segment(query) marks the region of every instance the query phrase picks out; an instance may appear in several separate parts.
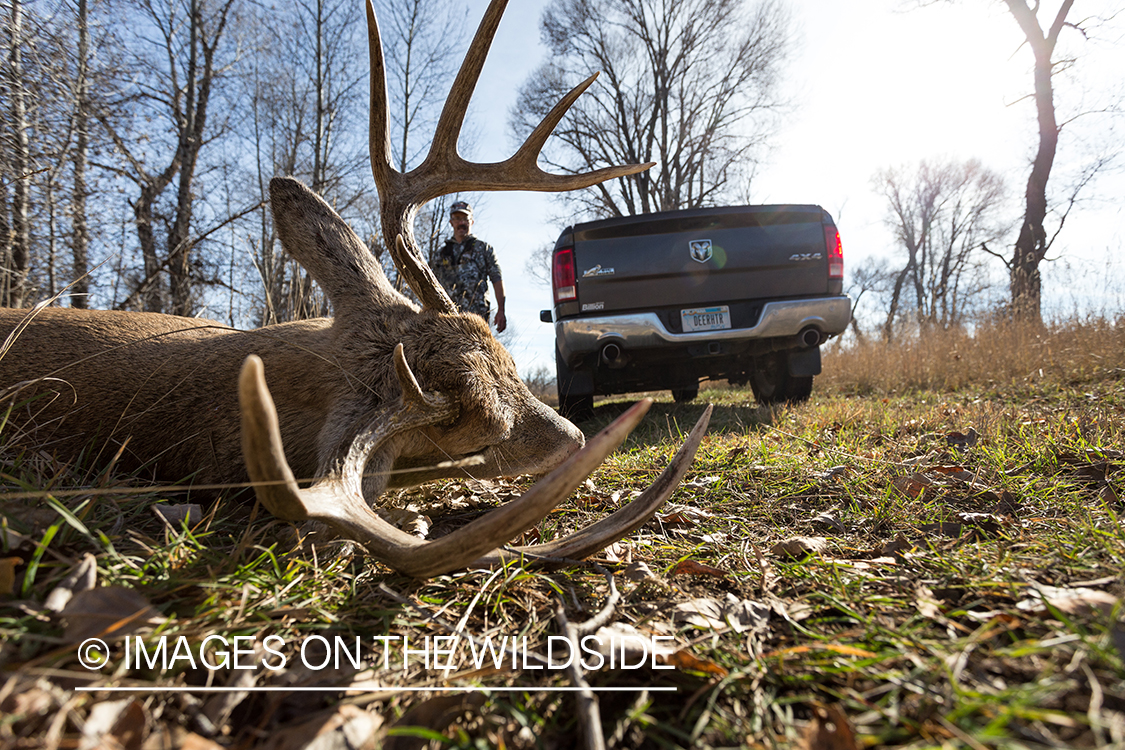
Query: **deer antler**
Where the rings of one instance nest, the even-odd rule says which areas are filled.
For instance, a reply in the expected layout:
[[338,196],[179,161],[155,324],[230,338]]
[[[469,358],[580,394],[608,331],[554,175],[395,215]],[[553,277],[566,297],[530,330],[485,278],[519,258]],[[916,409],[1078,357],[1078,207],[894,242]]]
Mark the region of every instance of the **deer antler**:
[[380,197],[384,238],[404,237],[404,244],[392,243],[392,256],[425,307],[450,312],[454,307],[423,260],[413,236],[413,220],[419,208],[427,201],[453,192],[519,190],[555,192],[579,189],[651,168],[655,163],[615,166],[578,174],[559,175],[545,172],[536,164],[544,143],[574,102],[596,80],[596,73],[567,93],[543,119],[512,157],[502,162],[476,163],[465,160],[456,151],[464,116],[508,0],[492,0],[476,32],[441,113],[429,152],[420,166],[403,175],[392,166],[386,73],[381,40],[372,0],[366,0],[371,77],[369,148],[373,175]]
[[456,412],[447,398],[422,392],[398,346],[395,351],[395,366],[403,388],[403,399],[381,410],[327,475],[308,488],[299,488],[285,458],[276,411],[265,381],[262,360],[252,355],[246,359],[240,377],[243,447],[246,465],[261,501],[274,516],[291,521],[317,520],[326,523],[338,533],[361,543],[373,557],[409,576],[429,577],[477,563],[490,564],[515,556],[582,557],[623,537],[649,519],[682,478],[706,429],[711,408],[700,419],[690,437],[657,482],[633,502],[602,521],[554,543],[503,551],[496,548],[534,525],[567,496],[623,441],[652,405],[649,399],[639,402],[518,499],[435,541],[422,541],[390,525],[370,509],[362,495],[362,475],[370,459],[400,434],[452,418]]

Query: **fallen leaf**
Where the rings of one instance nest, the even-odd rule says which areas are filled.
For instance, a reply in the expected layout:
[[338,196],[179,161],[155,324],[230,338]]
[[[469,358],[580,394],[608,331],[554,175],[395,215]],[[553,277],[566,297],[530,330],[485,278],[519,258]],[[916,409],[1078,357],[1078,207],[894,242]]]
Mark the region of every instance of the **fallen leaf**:
[[684,575],[706,575],[718,577],[727,577],[727,572],[717,568],[688,559],[680,561],[671,572],[671,576]]
[[123,750],[140,750],[145,734],[147,717],[143,704],[136,699],[124,699],[117,701],[106,701],[94,704],[82,726],[82,736],[79,746],[80,750],[99,750],[103,748],[119,748]]
[[856,656],[866,658],[873,658],[878,657],[878,654],[862,649],[842,644],[826,643],[819,643],[814,645],[807,645],[795,646],[766,654],[767,657],[809,653],[819,650],[824,650],[851,656]]
[[1049,614],[1048,604],[1053,608],[1066,614],[1080,614],[1100,611],[1108,615],[1118,602],[1117,598],[1107,592],[1083,587],[1070,588],[1039,585],[1033,588],[1030,595],[1016,604],[1017,609],[1031,614],[1042,615]]
[[22,558],[18,557],[7,557],[5,558],[0,558],[0,596],[14,596],[16,592],[16,568],[24,562]]
[[624,569],[623,574],[627,579],[634,581],[654,580],[659,580],[659,578],[645,562],[638,561],[630,564]]
[[697,628],[720,629],[726,628],[722,618],[722,605],[718,600],[707,598],[696,598],[676,605],[673,609],[673,623],[690,625]]
[[837,533],[845,533],[845,526],[830,512],[823,512],[811,520],[812,525],[824,528]]
[[827,548],[827,539],[823,537],[794,537],[775,544],[771,549],[771,553],[779,557],[786,557],[796,559],[802,559],[812,554],[819,554]]
[[814,705],[813,719],[802,738],[802,750],[859,750],[854,733],[846,716],[838,706],[830,706]]
[[36,543],[26,536],[8,527],[6,521],[8,519],[0,514],[0,551],[9,552],[22,548],[33,549]]
[[946,443],[951,447],[972,447],[976,445],[978,441],[978,436],[974,428],[970,427],[966,433],[955,431],[946,435]]
[[121,638],[145,626],[156,625],[165,621],[141,594],[132,589],[118,586],[96,588],[75,594],[59,615],[65,620],[64,639],[68,644],[78,643],[90,637]]
[[845,465],[837,465],[839,466],[834,466],[820,474],[818,478],[824,481],[829,481],[840,478],[849,472],[849,467]]
[[[264,750],[375,750],[378,746],[379,733],[383,720],[378,714],[368,712],[349,704],[344,704],[329,712],[323,712],[296,727],[288,728],[283,732],[274,732],[264,746]],[[407,740],[407,744],[393,745],[389,739],[382,747],[401,750],[405,748],[424,747],[425,741],[418,745],[410,744],[415,738],[394,738]],[[407,712],[400,721],[405,720],[413,712]],[[451,698],[463,699],[459,695]]]
[[927,488],[933,484],[933,480],[921,473],[915,472],[908,476],[901,476],[895,477],[892,481],[892,485],[898,490],[909,497],[916,498],[923,493]]
[[620,663],[639,664],[649,663],[652,658],[659,660],[672,655],[680,648],[673,643],[653,640],[650,634],[645,633],[629,623],[616,622],[600,628],[595,632],[593,642],[596,651],[609,660],[612,650],[613,655]]
[[915,545],[907,540],[900,531],[893,540],[881,546],[878,551],[880,556],[887,556],[892,555],[897,557],[899,553],[908,550],[913,549]]
[[711,674],[721,677],[726,677],[729,673],[727,669],[711,661],[698,658],[687,650],[683,649],[675,652],[660,659],[664,664],[676,667],[675,669],[699,672],[706,674]]
[[732,594],[728,593],[724,601],[708,598],[696,598],[676,605],[673,609],[673,624],[688,625],[702,629],[722,630],[731,629],[738,633],[764,629],[768,623],[770,607],[759,603],[741,599]]
[[921,615],[928,619],[939,620],[944,620],[941,610],[940,604],[934,597],[932,590],[922,584],[915,587],[915,606]]
[[929,470],[949,476],[953,478],[968,482],[973,480],[976,475],[961,466],[932,466]]
[[81,560],[60,584],[53,589],[46,599],[44,605],[47,610],[54,612],[62,612],[74,595],[95,588],[97,580],[97,569],[96,558],[91,553],[86,553]]
[[736,633],[751,631],[765,630],[768,625],[769,615],[772,608],[761,603],[742,599],[728,593],[727,598],[723,605],[723,616],[726,621]]

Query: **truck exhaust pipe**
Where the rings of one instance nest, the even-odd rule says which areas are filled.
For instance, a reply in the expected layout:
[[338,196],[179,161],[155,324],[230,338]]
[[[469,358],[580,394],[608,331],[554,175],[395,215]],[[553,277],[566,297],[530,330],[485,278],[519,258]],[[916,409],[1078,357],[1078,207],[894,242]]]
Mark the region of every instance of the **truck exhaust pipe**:
[[623,365],[622,352],[621,347],[615,343],[606,343],[601,350],[601,361],[609,367],[619,367]]
[[799,336],[800,340],[805,347],[810,348],[819,345],[823,339],[821,332],[816,328],[810,326],[801,332]]

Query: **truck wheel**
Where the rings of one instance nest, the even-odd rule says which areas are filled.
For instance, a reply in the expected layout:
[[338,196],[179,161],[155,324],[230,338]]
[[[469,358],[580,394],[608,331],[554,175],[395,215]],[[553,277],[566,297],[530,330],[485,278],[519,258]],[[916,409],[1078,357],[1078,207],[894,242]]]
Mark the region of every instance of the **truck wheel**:
[[581,421],[593,417],[593,395],[587,395],[567,396],[559,395],[559,412],[563,417],[572,421]]
[[694,388],[672,389],[671,392],[673,399],[676,403],[687,403],[693,401],[698,395],[699,389],[697,384]]
[[760,361],[750,377],[750,384],[758,402],[764,405],[787,403],[794,404],[806,401],[811,397],[813,376],[798,377],[790,375],[788,369],[788,358],[783,355],[774,355]]

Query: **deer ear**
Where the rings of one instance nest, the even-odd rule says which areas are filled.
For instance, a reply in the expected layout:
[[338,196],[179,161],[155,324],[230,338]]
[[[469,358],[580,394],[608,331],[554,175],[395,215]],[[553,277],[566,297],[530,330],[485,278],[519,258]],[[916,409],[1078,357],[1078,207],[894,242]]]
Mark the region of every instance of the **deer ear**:
[[285,250],[303,266],[321,286],[331,302],[334,314],[338,317],[356,309],[368,310],[373,305],[379,308],[395,305],[409,304],[390,284],[374,256],[347,223],[319,196],[299,181],[290,177],[273,178],[270,183],[271,208],[280,239]]

